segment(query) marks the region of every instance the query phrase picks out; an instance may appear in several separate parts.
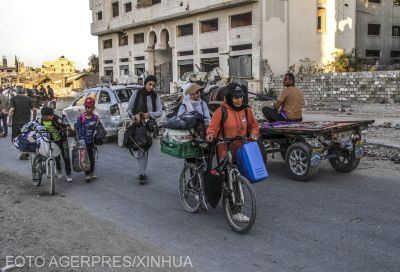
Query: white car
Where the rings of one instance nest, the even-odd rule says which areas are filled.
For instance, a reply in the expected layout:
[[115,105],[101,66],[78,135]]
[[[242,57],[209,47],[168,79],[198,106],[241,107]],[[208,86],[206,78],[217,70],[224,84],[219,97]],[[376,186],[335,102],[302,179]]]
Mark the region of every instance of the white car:
[[119,85],[114,86],[88,88],[77,96],[71,105],[63,110],[62,118],[64,123],[69,123],[73,129],[77,121],[77,119],[81,114],[85,112],[84,102],[87,97],[92,97],[95,101],[95,108],[94,113],[98,115],[102,124],[107,132],[107,136],[112,136],[117,135],[118,128],[124,120],[128,119],[127,108],[129,100],[133,92],[144,87],[141,85],[131,85],[127,86]]

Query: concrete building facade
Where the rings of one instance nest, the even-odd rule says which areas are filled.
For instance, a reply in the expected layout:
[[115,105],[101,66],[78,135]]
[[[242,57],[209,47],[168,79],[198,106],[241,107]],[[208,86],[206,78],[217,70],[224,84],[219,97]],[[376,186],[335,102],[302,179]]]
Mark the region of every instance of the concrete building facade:
[[356,46],[358,55],[364,59],[369,60],[373,63],[378,62],[385,65],[396,63],[400,63],[400,0],[357,0],[357,17],[356,40]]
[[90,7],[93,15],[92,34],[98,36],[100,75],[114,80],[130,74],[139,75],[145,71],[159,75],[166,81],[176,81],[183,73],[191,71],[207,71],[219,66],[223,72],[222,77],[249,84],[254,91],[260,88],[260,82],[265,73],[281,74],[287,71],[288,67],[307,57],[319,63],[325,63],[332,59],[332,53],[339,48],[350,50],[356,46],[355,24],[356,20],[356,0],[181,0],[90,0]]
[[45,61],[42,66],[42,72],[45,74],[70,74],[75,73],[75,62],[69,60],[63,56],[61,56],[61,57],[53,61]]

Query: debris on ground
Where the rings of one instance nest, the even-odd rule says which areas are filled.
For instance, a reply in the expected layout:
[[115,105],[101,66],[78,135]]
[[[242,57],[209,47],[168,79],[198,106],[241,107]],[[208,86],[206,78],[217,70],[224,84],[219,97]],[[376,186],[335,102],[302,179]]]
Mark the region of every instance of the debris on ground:
[[389,160],[395,163],[396,164],[400,164],[400,151],[399,149],[382,146],[368,144],[364,146],[364,155],[367,157],[371,157],[375,158],[379,160]]

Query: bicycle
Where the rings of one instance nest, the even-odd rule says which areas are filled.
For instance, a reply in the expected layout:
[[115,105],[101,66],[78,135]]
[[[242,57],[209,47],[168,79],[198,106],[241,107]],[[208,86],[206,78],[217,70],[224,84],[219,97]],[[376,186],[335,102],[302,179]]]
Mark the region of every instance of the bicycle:
[[54,141],[45,139],[49,136],[45,135],[45,133],[49,135],[49,131],[36,131],[36,133],[41,135],[44,142],[48,143],[49,147],[48,156],[43,156],[45,155],[40,154],[38,150],[34,154],[33,158],[31,162],[32,170],[32,178],[34,186],[40,186],[42,181],[42,177],[45,172],[47,177],[50,182],[50,195],[54,195],[55,191],[55,179],[56,165],[55,156],[53,155],[54,149]]
[[[227,154],[219,163],[215,169],[219,174],[225,173],[225,178],[222,187],[222,202],[224,209],[225,216],[233,231],[243,234],[248,232],[254,224],[256,216],[256,197],[255,192],[247,178],[241,175],[236,164],[233,163],[230,148],[231,143],[235,141],[247,142],[243,137],[236,137],[234,138],[221,138],[216,140],[216,145],[227,144]],[[179,185],[180,197],[183,206],[186,211],[193,213],[197,212],[201,208],[209,210],[204,191],[204,174],[207,170],[207,159],[204,151],[205,149],[204,144],[200,144],[202,155],[196,158],[191,161],[185,160],[185,164],[181,174]]]

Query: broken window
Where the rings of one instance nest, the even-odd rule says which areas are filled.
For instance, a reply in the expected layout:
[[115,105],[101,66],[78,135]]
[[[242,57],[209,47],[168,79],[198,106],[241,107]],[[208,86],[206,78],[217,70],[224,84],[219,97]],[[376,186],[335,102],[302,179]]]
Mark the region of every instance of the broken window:
[[381,0],[368,0],[369,3],[381,3]]
[[368,35],[373,35],[375,36],[380,35],[380,29],[381,25],[379,24],[368,24]]
[[112,39],[106,39],[108,40],[104,40],[103,43],[103,49],[112,48]]
[[128,45],[128,37],[125,32],[121,32],[120,34],[119,32],[119,46],[124,46]]
[[132,3],[130,2],[124,4],[125,13],[131,12],[132,10]]
[[317,11],[317,32],[324,33],[326,32],[326,9],[324,8],[318,8]]
[[134,34],[134,44],[137,44],[144,43],[144,33],[137,33],[139,34]]
[[113,67],[104,67],[104,75],[107,77],[111,77],[112,79],[113,75]]
[[400,37],[400,26],[392,26],[392,36],[395,37]]
[[367,49],[366,52],[366,57],[374,57],[379,58],[381,55],[381,51],[379,50],[373,50]]
[[189,72],[193,72],[194,68],[193,64],[193,60],[191,59],[187,60],[179,60],[178,63],[179,71],[179,75],[181,78],[184,74]]
[[391,51],[391,57],[394,58],[400,58],[400,51]]
[[218,30],[218,19],[211,19],[213,20],[202,21],[200,22],[201,28],[201,33],[216,31]]
[[161,0],[137,0],[137,8],[143,8],[151,6],[156,4],[160,4],[161,2]]
[[193,55],[193,51],[180,51],[179,53],[178,51],[178,56],[186,56]]
[[400,6],[400,0],[394,0],[393,5],[394,5],[397,6],[395,5]]
[[178,36],[183,36],[192,35],[193,33],[193,24],[188,24],[186,25],[182,25],[177,27],[178,29]]
[[143,56],[138,56],[140,57],[135,57],[135,61],[140,61],[145,60],[145,57]]
[[112,64],[113,62],[113,60],[104,60],[104,64]]
[[120,76],[129,75],[129,66],[127,65],[124,65],[120,66]]
[[102,19],[102,11],[100,11],[96,13],[97,21],[101,21]]
[[145,70],[145,64],[135,64],[135,75],[140,76],[143,74],[144,74]]
[[243,44],[245,45],[241,45],[231,46],[231,51],[235,51],[246,50],[252,49],[252,44]]
[[128,62],[129,60],[129,58],[122,58],[121,57],[120,62]]
[[112,2],[112,13],[113,17],[118,17],[119,15],[119,4],[118,2],[114,2],[113,4]]
[[218,53],[219,51],[219,49],[217,48],[209,48],[205,49],[201,49],[201,53],[203,54]]
[[241,27],[246,26],[252,25],[252,13],[250,12],[248,13],[240,14],[231,16],[230,19],[230,24],[231,28]]
[[213,70],[215,68],[219,67],[219,58],[204,58],[202,59],[201,60],[201,68],[203,72],[209,72]]
[[253,79],[252,78],[252,56],[250,55],[245,55],[241,56],[229,57],[228,61],[230,77],[230,82],[236,82],[240,84],[247,85],[247,80]]

